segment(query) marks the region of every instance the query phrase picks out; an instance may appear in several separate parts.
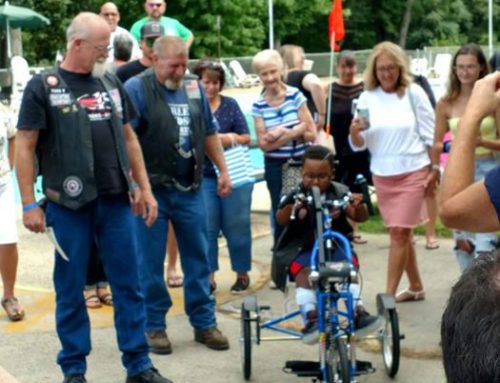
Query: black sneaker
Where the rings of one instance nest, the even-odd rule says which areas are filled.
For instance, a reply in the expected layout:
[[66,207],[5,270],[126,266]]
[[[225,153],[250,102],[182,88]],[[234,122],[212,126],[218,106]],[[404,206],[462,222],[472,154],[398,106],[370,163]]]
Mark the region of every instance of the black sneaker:
[[239,294],[248,289],[248,288],[250,284],[250,278],[247,276],[238,276],[236,281],[231,288],[230,291],[233,294]]
[[87,381],[84,375],[66,375],[63,381],[63,383],[87,383]]
[[383,318],[380,316],[375,316],[371,315],[365,310],[363,306],[359,306],[355,309],[354,322],[356,336],[361,338],[366,336],[378,330],[383,324]]
[[154,368],[151,368],[137,375],[131,376],[127,376],[126,383],[173,383],[173,382],[165,378]]
[[312,345],[316,344],[319,340],[318,324],[318,320],[317,315],[315,311],[309,311],[307,314],[307,321],[305,327],[301,331],[303,335],[302,338],[302,342],[308,345]]

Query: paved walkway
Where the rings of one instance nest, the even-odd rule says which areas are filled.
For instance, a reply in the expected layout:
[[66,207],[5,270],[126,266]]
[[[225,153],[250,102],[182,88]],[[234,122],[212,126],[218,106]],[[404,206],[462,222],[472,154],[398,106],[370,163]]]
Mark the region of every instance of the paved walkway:
[[[18,294],[27,310],[26,321],[11,324],[0,312],[0,383],[10,383],[4,369],[21,383],[52,383],[61,381],[61,374],[55,360],[59,345],[54,329],[53,312],[54,307],[51,277],[52,269],[52,248],[44,236],[27,233],[19,223],[21,239]],[[458,276],[458,268],[452,254],[452,240],[441,240],[439,250],[425,251],[423,238],[417,238],[418,259],[427,292],[427,299],[422,302],[402,304],[398,306],[401,330],[407,338],[402,342],[403,359],[397,381],[406,383],[445,382],[440,361],[439,332],[441,315],[451,287]],[[167,357],[152,355],[155,364],[164,374],[176,382],[242,382],[238,341],[240,329],[238,315],[241,299],[228,293],[235,276],[230,270],[226,247],[221,248],[221,271],[217,274],[218,289],[216,296],[219,311],[218,320],[221,328],[231,341],[231,349],[227,352],[215,352],[193,342],[192,330],[182,310],[182,289],[172,289],[174,307],[169,314],[169,335],[174,345],[174,353]],[[91,311],[93,350],[88,360],[88,379],[90,383],[122,383],[125,376],[117,349],[112,321],[112,308]],[[299,342],[276,342],[254,346],[253,382],[286,382],[305,381],[282,373],[281,369],[286,359],[317,359],[317,348],[304,346]],[[272,306],[271,316],[282,314],[284,299],[281,293],[262,286],[268,281],[271,243],[268,227],[268,215],[260,213],[252,215],[254,236],[253,251],[252,292],[256,293],[260,303]],[[366,235],[369,243],[358,247],[363,275],[363,296],[368,310],[374,311],[376,293],[384,291],[388,240],[387,235]],[[373,352],[376,344],[362,344],[360,354],[363,358],[374,361],[378,370],[374,375],[358,380],[362,382],[386,382],[380,355]],[[254,210],[266,210],[268,203],[262,190],[258,189],[254,197]],[[400,285],[406,287],[406,279]]]

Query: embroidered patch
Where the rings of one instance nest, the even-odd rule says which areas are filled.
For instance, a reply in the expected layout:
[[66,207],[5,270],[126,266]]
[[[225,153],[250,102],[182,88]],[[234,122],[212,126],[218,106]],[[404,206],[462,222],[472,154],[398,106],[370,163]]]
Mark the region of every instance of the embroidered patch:
[[79,196],[82,192],[83,190],[83,186],[82,182],[78,177],[74,176],[69,176],[64,180],[63,184],[63,188],[67,195],[71,197],[75,197]]
[[68,106],[72,104],[73,103],[72,98],[70,93],[63,93],[59,94],[50,94],[49,97],[50,105],[53,106]]
[[195,80],[189,80],[185,82],[185,87],[187,94],[188,98],[193,99],[199,99],[201,98],[201,94],[199,86],[197,81]]
[[58,85],[59,85],[59,80],[57,76],[53,75],[48,75],[45,80],[48,86],[50,87],[54,87]]

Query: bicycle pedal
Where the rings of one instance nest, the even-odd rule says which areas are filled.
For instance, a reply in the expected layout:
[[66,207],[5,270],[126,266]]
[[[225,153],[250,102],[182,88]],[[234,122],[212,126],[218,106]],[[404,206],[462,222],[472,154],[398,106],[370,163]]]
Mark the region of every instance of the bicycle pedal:
[[299,377],[304,377],[321,378],[322,374],[320,368],[320,363],[312,361],[287,361],[283,370],[283,372],[296,374]]
[[367,361],[356,360],[356,375],[363,375],[375,372],[376,370],[373,366],[371,362]]

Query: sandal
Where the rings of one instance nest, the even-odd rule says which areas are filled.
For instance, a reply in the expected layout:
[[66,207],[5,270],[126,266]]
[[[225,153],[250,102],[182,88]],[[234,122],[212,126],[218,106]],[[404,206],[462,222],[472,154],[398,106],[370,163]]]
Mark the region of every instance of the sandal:
[[102,307],[101,301],[99,297],[95,292],[95,290],[85,290],[84,292],[85,304],[87,308],[92,309],[97,309]]
[[357,234],[353,236],[353,240],[352,242],[359,245],[365,244],[369,241],[368,240],[364,238],[359,234]]
[[425,299],[425,290],[423,289],[419,291],[413,291],[409,289],[407,289],[398,293],[395,298],[396,303],[411,302],[420,301]]
[[[113,306],[113,298],[111,293],[106,289],[102,289],[98,288],[97,291],[96,295],[101,303],[107,306]],[[99,293],[100,290],[105,292],[102,293]]]
[[175,272],[174,274],[167,276],[167,286],[171,288],[175,288],[182,287],[183,285],[183,276],[179,275],[175,275]]
[[439,242],[435,239],[428,239],[426,242],[425,249],[430,250],[435,250],[439,248],[440,247]]
[[13,296],[8,298],[4,298],[1,300],[1,304],[7,315],[10,320],[14,322],[19,321],[20,321],[24,318],[25,314],[25,313],[18,300],[16,297]]

